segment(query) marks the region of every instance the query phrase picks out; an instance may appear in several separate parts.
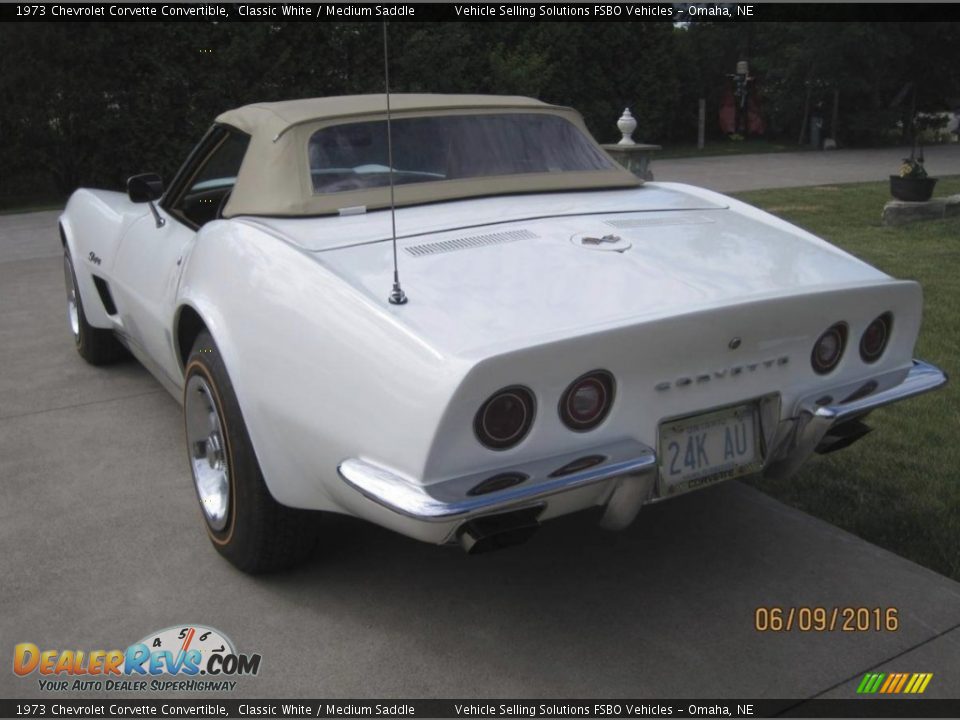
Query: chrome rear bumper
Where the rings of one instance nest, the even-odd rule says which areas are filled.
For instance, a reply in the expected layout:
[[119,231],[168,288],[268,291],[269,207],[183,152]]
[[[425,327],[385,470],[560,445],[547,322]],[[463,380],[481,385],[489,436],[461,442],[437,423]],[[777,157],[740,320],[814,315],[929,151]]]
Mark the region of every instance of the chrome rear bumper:
[[846,386],[814,398],[807,398],[800,402],[792,418],[782,422],[771,461],[764,471],[765,475],[775,477],[790,476],[814,452],[831,428],[862,417],[875,409],[940,388],[948,382],[947,375],[937,367],[920,360],[914,360],[912,366],[904,377],[902,371],[883,375],[868,381]]
[[[337,470],[348,485],[374,502],[404,516],[426,522],[462,522],[475,517],[500,513],[547,502],[551,496],[606,482],[609,486],[601,503],[607,507],[602,524],[611,528],[623,528],[631,522],[643,504],[661,499],[657,481],[657,459],[655,450],[635,440],[625,440],[607,445],[426,485],[420,484],[372,462],[353,458],[345,460]],[[862,417],[874,409],[939,388],[947,382],[947,376],[935,366],[915,359],[907,373],[901,370],[802,400],[791,415],[779,421],[774,432],[770,432],[763,473],[767,475],[780,476],[792,474],[814,451],[832,427]],[[484,481],[503,473],[518,473],[527,477],[516,485],[484,494],[470,494]],[[564,467],[588,457],[602,458],[590,467],[563,472]]]
[[[592,449],[588,452],[577,452],[512,466],[501,470],[477,473],[430,485],[419,485],[377,465],[358,459],[348,459],[339,466],[339,473],[346,482],[368,498],[394,511],[413,518],[433,522],[465,518],[496,512],[538,501],[553,495],[615,478],[650,473],[656,469],[656,454],[652,449],[638,442],[627,440]],[[524,474],[528,477],[520,484],[490,494],[470,495],[469,491],[488,479],[507,472]],[[589,456],[603,457],[602,462],[580,471],[557,475],[557,471],[577,460]]]

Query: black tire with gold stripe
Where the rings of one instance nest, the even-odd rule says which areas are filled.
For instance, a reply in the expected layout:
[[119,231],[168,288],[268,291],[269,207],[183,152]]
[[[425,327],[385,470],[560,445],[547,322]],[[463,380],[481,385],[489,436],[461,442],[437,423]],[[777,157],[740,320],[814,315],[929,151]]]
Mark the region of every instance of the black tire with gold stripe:
[[300,563],[311,556],[316,546],[321,513],[283,506],[272,497],[266,485],[253,448],[226,368],[209,332],[202,331],[196,339],[185,368],[184,415],[190,465],[208,535],[216,550],[242,571],[253,574],[282,570]]

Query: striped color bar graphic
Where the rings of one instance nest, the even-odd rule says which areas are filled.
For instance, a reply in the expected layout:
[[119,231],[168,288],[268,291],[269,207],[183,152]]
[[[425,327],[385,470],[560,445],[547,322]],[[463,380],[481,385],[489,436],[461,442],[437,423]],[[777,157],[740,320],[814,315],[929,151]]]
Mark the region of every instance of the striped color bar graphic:
[[933,677],[933,673],[866,673],[860,683],[856,692],[860,694],[923,694]]

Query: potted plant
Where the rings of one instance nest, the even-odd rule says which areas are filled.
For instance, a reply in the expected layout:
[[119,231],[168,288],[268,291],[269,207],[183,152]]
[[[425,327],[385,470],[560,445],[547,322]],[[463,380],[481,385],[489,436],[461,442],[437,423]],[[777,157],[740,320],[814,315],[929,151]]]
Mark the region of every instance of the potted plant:
[[916,202],[930,201],[938,178],[930,178],[924,166],[923,148],[917,153],[916,145],[913,146],[910,157],[904,159],[898,174],[890,176],[890,187],[891,195],[897,200]]

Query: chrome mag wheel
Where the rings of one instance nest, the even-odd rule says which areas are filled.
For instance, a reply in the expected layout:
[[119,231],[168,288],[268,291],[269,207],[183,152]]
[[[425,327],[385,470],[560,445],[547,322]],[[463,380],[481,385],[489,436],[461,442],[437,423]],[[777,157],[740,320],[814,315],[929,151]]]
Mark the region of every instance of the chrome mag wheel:
[[64,255],[64,271],[67,300],[67,309],[68,321],[75,341],[79,342],[80,338],[80,322],[77,292],[72,264],[68,255]]
[[211,529],[216,532],[223,530],[227,524],[231,501],[231,487],[224,427],[210,386],[205,378],[197,373],[189,378],[185,394],[184,410],[187,440],[193,478],[204,515]]

